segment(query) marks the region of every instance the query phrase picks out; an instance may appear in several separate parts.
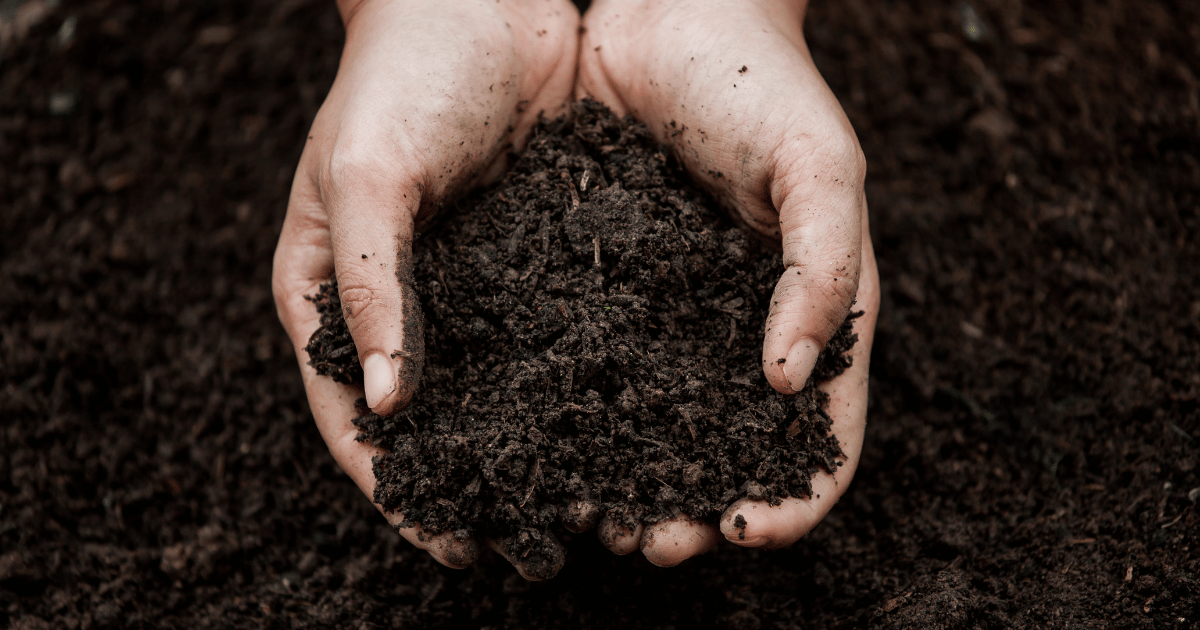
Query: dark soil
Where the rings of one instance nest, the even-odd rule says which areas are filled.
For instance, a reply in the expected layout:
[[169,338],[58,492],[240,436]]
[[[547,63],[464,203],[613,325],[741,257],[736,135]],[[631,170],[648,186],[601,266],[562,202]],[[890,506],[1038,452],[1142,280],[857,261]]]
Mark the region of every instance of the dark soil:
[[[869,159],[868,194],[884,298],[872,360],[870,425],[855,483],[823,523],[795,547],[774,553],[722,548],[670,571],[607,552],[591,534],[569,537],[570,561],[556,580],[531,585],[495,557],[462,572],[443,568],[399,539],[332,461],[310,420],[293,354],[276,320],[269,289],[270,263],[292,175],[310,122],[335,73],[342,32],[331,2],[244,0],[124,2],[67,0],[0,57],[0,627],[610,628],[1196,628],[1200,614],[1200,282],[1200,51],[1200,8],[1186,2],[973,2],[984,29],[956,1],[814,2],[806,29],[814,57],[850,115]],[[58,35],[67,16],[76,17],[73,42],[64,48]]]
[[[414,242],[414,283],[425,312],[425,377],[411,405],[390,418],[367,411],[355,421],[361,438],[389,451],[375,460],[376,502],[431,531],[511,539],[509,553],[553,572],[561,554],[550,533],[574,501],[587,501],[627,528],[683,516],[715,522],[735,500],[746,496],[778,504],[781,497],[810,497],[812,473],[836,470],[842,454],[827,414],[828,396],[815,386],[843,372],[851,360],[843,355],[855,344],[851,317],[827,346],[806,389],[784,397],[767,385],[761,369],[761,338],[773,290],[782,270],[779,259],[720,214],[715,202],[684,184],[684,174],[640,123],[616,118],[602,104],[588,100],[575,105],[572,116],[538,125],[526,150],[499,184],[462,202],[441,226]],[[357,352],[344,319],[335,281],[313,297],[323,322],[306,347],[316,371],[342,382],[363,381]]]

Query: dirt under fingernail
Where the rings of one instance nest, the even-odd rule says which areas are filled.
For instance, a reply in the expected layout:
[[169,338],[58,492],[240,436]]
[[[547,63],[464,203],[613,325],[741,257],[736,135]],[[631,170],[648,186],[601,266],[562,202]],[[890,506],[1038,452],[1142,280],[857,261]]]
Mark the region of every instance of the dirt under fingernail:
[[742,514],[738,514],[733,521],[733,526],[738,532],[738,539],[744,541],[746,538],[745,531],[747,526],[747,522],[745,518]]

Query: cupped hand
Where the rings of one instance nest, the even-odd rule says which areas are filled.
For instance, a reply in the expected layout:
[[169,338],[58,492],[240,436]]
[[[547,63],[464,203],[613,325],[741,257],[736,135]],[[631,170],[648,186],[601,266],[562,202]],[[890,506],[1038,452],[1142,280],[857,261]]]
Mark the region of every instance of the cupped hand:
[[[346,26],[346,41],[337,77],[313,124],[297,170],[274,263],[273,286],[278,312],[296,350],[310,405],[320,431],[336,461],[368,497],[374,496],[372,457],[380,451],[356,440],[355,401],[363,397],[375,413],[390,414],[406,405],[419,382],[424,350],[421,311],[412,285],[411,240],[417,227],[455,194],[501,174],[507,152],[523,141],[540,114],[558,116],[572,96],[576,67],[579,14],[567,0],[339,0],[339,8]],[[320,323],[315,308],[304,296],[316,295],[319,284],[337,278],[343,310],[364,370],[364,388],[342,385],[314,372],[304,348]],[[463,567],[475,561],[478,542],[425,534],[416,526],[398,528],[403,536],[447,566]],[[384,514],[395,527],[405,522],[402,514]]]
[[772,298],[763,347],[763,369],[768,382],[781,393],[794,393],[805,386],[819,354],[853,307],[866,313],[854,323],[859,340],[851,353],[853,367],[823,387],[831,397],[829,413],[844,453],[844,464],[834,473],[818,473],[811,498],[788,498],[779,506],[743,500],[726,511],[718,527],[684,519],[660,523],[639,531],[626,531],[605,520],[600,523],[601,540],[618,554],[640,549],[652,563],[668,567],[712,548],[722,537],[742,546],[778,548],[794,543],[822,519],[845,491],[858,463],[866,421],[869,358],[879,303],[878,273],[868,231],[864,191],[865,161],[850,123],[812,61],[801,29],[807,2],[779,0],[596,0],[585,16],[576,95],[596,97],[619,113],[631,113],[672,148],[693,177],[715,194],[737,220],[769,240],[782,243],[783,271]]

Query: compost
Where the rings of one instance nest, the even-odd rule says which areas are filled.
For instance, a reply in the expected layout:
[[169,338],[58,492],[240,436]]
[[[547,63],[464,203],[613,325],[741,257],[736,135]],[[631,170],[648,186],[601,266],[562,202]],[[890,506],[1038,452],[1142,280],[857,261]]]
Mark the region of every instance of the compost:
[[[777,504],[782,497],[811,497],[811,475],[820,470],[836,472],[841,451],[825,409],[829,397],[816,387],[850,366],[845,352],[855,343],[851,317],[828,344],[807,387],[793,397],[777,394],[761,372],[761,337],[774,286],[782,270],[778,257],[722,218],[712,200],[685,185],[683,172],[640,124],[616,118],[603,105],[587,99],[574,107],[573,115],[537,126],[527,149],[501,183],[462,202],[441,227],[416,240],[413,256],[415,287],[424,307],[426,360],[421,388],[408,408],[388,418],[367,412],[355,420],[364,439],[389,451],[375,460],[376,502],[431,531],[509,539],[509,553],[548,568],[560,565],[551,532],[573,500],[588,502],[626,528],[680,516],[713,521],[743,495]],[[312,297],[323,321],[306,348],[318,373],[361,385],[361,369],[333,281]]]

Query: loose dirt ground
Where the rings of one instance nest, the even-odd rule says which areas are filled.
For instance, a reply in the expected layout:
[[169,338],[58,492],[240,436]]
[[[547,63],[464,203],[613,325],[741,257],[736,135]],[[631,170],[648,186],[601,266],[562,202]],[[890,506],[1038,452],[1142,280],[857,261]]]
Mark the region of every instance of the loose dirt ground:
[[974,14],[957,2],[814,2],[806,29],[815,58],[852,119],[869,161],[868,195],[883,284],[883,305],[872,365],[871,424],[855,484],[825,522],[793,549],[770,553],[724,548],[671,571],[607,553],[589,535],[573,538],[567,567],[555,581],[529,585],[496,558],[464,571],[444,569],[399,541],[331,460],[308,416],[293,354],[275,319],[269,288],[271,255],[303,137],[336,69],[342,31],[331,3],[315,0],[114,3],[65,1],[26,33],[4,35],[0,73],[0,626],[23,628],[123,627],[898,628],[1195,628],[1200,620],[1200,406],[1200,130],[1200,9],[1189,3],[977,1]]

